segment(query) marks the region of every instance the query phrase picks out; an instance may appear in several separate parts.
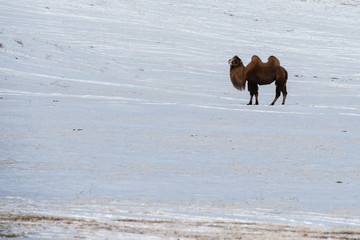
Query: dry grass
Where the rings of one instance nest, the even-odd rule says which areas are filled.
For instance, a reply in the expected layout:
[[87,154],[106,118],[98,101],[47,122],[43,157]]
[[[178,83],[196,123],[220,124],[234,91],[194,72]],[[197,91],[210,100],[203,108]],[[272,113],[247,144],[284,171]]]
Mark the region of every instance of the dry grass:
[[0,233],[0,237],[5,237],[9,238],[22,236],[25,237],[33,237],[37,231],[53,233],[55,237],[62,237],[63,232],[67,232],[68,237],[88,237],[100,232],[106,236],[116,233],[140,235],[144,237],[149,236],[155,236],[166,239],[170,238],[189,239],[360,239],[360,229],[352,228],[332,228],[328,227],[318,228],[300,225],[290,225],[269,223],[230,221],[206,221],[191,219],[186,220],[182,219],[168,219],[164,220],[154,219],[130,218],[110,219],[86,219],[65,217],[34,215],[10,214],[0,214],[0,227],[5,226],[12,231],[4,233]]

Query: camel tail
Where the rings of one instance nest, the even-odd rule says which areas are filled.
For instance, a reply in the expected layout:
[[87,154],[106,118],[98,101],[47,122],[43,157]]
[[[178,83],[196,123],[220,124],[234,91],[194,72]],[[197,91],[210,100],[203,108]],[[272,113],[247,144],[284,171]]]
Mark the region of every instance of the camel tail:
[[281,72],[285,74],[284,79],[284,83],[285,85],[288,79],[288,74],[287,70],[283,67],[280,67],[280,69],[284,72]]

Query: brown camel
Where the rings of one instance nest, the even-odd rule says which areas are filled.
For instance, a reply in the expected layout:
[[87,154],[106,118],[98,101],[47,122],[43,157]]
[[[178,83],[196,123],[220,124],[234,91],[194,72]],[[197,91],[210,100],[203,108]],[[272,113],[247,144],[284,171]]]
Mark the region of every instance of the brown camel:
[[230,78],[234,87],[240,91],[245,89],[245,84],[248,80],[248,90],[250,93],[250,100],[248,105],[252,105],[252,101],[254,94],[256,99],[255,105],[258,105],[258,85],[263,85],[270,84],[275,81],[276,87],[276,93],[275,98],[271,104],[274,105],[277,100],[280,96],[282,91],[283,96],[283,100],[282,104],[284,105],[287,94],[286,85],[287,80],[288,76],[287,71],[281,66],[279,61],[276,57],[272,56],[269,57],[267,62],[263,63],[259,57],[254,55],[251,60],[249,64],[245,67],[241,60],[238,56],[234,56],[231,60],[230,58],[228,62],[230,65]]

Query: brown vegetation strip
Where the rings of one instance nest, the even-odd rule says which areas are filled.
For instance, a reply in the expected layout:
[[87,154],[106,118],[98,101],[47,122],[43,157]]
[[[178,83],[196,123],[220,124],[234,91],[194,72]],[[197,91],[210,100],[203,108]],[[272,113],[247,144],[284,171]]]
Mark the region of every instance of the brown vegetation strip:
[[35,222],[44,221],[59,222],[57,221],[66,222],[83,222],[84,220],[73,218],[63,217],[49,216],[41,215],[43,216],[37,215],[32,215],[12,214],[0,214],[0,220],[3,221],[12,221],[19,222],[17,221],[24,222]]
[[[99,220],[68,217],[51,216],[31,214],[22,214],[0,213],[0,237],[8,238],[25,237],[32,235],[39,229],[51,231],[54,226],[61,229],[67,229],[70,225],[74,229],[74,233],[79,234],[84,237],[89,236],[98,231],[106,231],[110,235],[115,232],[120,232],[148,236],[156,236],[164,238],[216,239],[317,239],[342,239],[349,240],[360,239],[360,229],[356,228],[316,228],[312,227],[281,224],[231,221],[209,221],[189,219],[147,219],[135,218],[103,219]],[[60,230],[59,235],[63,234]]]

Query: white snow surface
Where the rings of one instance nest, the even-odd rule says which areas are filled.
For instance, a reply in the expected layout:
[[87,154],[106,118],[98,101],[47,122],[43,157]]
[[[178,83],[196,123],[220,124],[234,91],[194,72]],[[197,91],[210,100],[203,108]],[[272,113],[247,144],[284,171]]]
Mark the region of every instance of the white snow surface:
[[[360,30],[360,0],[248,0],[240,1],[180,0],[138,1],[116,0],[24,0],[0,1],[0,236],[36,239],[185,239],[277,239],[360,238]],[[257,55],[264,61],[274,54],[289,73],[287,102],[283,107],[280,97],[275,106],[269,106],[275,95],[275,85],[259,86],[259,106],[246,106],[250,94],[246,91],[239,92],[231,84],[227,60],[235,55],[248,64],[252,55]]]

